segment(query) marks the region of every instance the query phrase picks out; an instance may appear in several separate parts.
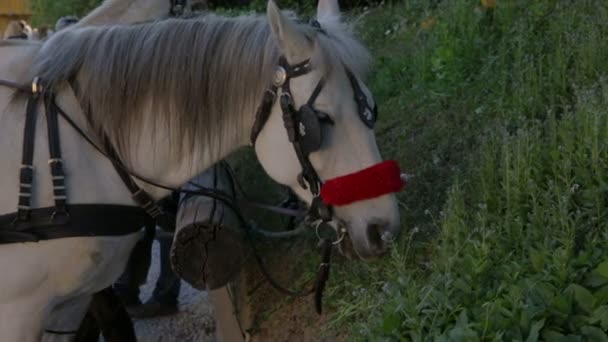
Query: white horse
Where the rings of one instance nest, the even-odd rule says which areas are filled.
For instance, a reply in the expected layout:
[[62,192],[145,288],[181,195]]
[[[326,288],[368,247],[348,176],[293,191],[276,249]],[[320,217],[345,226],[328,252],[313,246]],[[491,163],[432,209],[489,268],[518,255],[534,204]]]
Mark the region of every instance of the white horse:
[[[144,177],[177,187],[239,147],[248,145],[257,107],[274,76],[283,77],[283,73],[274,73],[280,54],[293,66],[310,59],[310,71],[289,80],[289,92],[296,107],[306,103],[321,78],[326,81],[313,104],[315,109],[328,113],[335,125],[322,127],[323,144],[306,156],[318,177],[327,180],[365,169],[382,161],[372,132],[360,118],[361,111],[353,96],[353,77],[368,104],[373,103],[371,96],[360,80],[365,73],[367,53],[340,25],[336,2],[321,5],[317,15],[324,33],[307,25],[295,23],[270,2],[267,17],[220,18],[212,16],[191,20],[173,20],[126,27],[75,28],[56,34],[41,48],[37,43],[0,43],[0,78],[29,83],[34,75],[40,76],[57,95],[57,102],[87,134],[98,142],[101,132],[106,133],[129,169]],[[140,233],[123,236],[77,237],[0,246],[0,268],[2,272],[0,300],[0,335],[3,341],[38,341],[51,313],[108,286],[118,277]],[[110,162],[89,145],[65,121],[60,120],[61,141],[67,175],[67,192],[69,203],[106,203],[134,205],[133,200]],[[334,207],[332,222],[346,226],[355,251],[362,257],[367,258],[383,254],[386,246],[382,236],[397,235],[399,217],[395,197],[390,193],[376,197]],[[308,203],[312,203],[313,195],[301,187],[297,177],[302,167],[284,127],[281,104],[273,100],[266,123],[260,128],[255,145],[256,154],[265,169],[276,181],[289,186]],[[3,160],[0,185],[4,192],[0,200],[0,214],[14,212],[19,190],[15,182],[19,165],[25,104],[14,97],[14,90],[2,88],[0,92],[0,107],[4,108],[0,117],[0,156]],[[32,205],[37,209],[53,205],[51,181],[45,162],[49,158],[44,119],[37,121]],[[168,192],[141,182],[142,187],[157,199]],[[78,91],[72,93],[70,81]],[[355,74],[346,73],[344,65]]]
[[[69,27],[72,28],[80,28],[94,26],[129,24],[167,17],[171,11],[173,5],[171,0],[105,0],[102,4],[83,18],[77,23]],[[184,11],[190,11],[190,1],[185,6]]]
[[[64,17],[59,19],[55,27],[55,31],[70,28],[77,28],[118,24],[127,24],[165,18],[174,10],[175,1],[169,0],[106,0],[86,16],[79,20],[73,17]],[[42,341],[70,341],[73,334],[60,334],[56,332],[74,332],[81,320],[80,316],[84,307],[89,307],[91,296],[84,296],[76,300],[72,301],[53,310],[50,315],[45,326],[45,332]],[[108,293],[104,293],[97,299],[105,302],[98,302],[95,307],[104,307],[103,312],[96,313],[106,315],[115,313],[106,312],[114,303],[106,302]],[[184,1],[182,11],[187,12],[191,11],[191,5],[189,1]],[[129,324],[124,322],[113,333],[122,333],[121,329],[128,329]]]

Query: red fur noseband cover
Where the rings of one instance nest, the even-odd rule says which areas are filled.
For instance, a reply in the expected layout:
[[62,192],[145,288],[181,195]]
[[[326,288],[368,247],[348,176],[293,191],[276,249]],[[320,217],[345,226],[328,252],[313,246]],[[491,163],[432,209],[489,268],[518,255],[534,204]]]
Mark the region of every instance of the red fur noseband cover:
[[369,199],[381,196],[386,194],[400,191],[404,184],[400,176],[400,172],[398,164],[392,160],[385,161],[354,173],[328,180],[322,185],[320,194],[322,199],[325,204],[338,206],[345,205],[358,201]]

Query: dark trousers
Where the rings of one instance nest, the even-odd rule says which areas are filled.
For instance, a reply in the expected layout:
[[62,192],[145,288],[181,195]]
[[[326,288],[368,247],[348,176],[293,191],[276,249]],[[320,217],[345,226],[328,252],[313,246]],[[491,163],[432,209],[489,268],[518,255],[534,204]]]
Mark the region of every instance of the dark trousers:
[[[146,282],[147,277],[151,262],[151,252],[152,246],[155,236],[155,225],[150,225],[145,228],[145,236],[135,245],[124,272],[114,285],[115,290],[125,302],[126,305],[134,305],[139,303],[140,286]],[[173,272],[170,262],[170,250],[172,242],[172,238],[167,236],[161,236],[157,239],[160,245],[160,274],[155,286],[152,297],[155,301],[165,304],[177,304],[177,300],[180,292],[180,278]]]

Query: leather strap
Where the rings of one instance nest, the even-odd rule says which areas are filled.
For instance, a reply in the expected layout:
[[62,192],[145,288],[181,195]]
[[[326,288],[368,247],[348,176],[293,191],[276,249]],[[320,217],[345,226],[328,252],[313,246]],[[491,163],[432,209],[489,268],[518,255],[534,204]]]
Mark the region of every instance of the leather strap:
[[31,208],[32,187],[34,175],[33,157],[35,142],[36,124],[41,90],[37,79],[35,79],[30,90],[30,95],[27,102],[25,123],[24,128],[23,138],[22,161],[20,169],[19,182],[19,187],[18,210],[15,220],[20,221],[28,221]]
[[144,190],[136,184],[130,174],[126,171],[127,169],[109,140],[107,136],[104,136],[104,145],[106,152],[116,171],[127,188],[132,195],[133,200],[141,207],[154,219],[157,220],[164,215],[163,211],[153,198]]
[[[310,61],[306,60],[294,65],[290,65],[285,57],[281,56],[278,62],[279,68],[273,84],[267,89],[261,102],[257,109],[255,119],[250,138],[253,145],[255,145],[256,140],[268,119],[277,96],[277,90],[281,87],[280,105],[282,112],[283,121],[289,140],[293,146],[302,169],[302,171],[298,177],[299,184],[305,189],[309,189],[316,200],[318,198],[322,182],[307,155],[303,150],[298,140],[296,116],[297,111],[294,106],[290,88],[290,79],[307,74],[311,71]],[[316,205],[311,207],[310,213],[326,221],[331,220],[331,208],[326,206],[321,201],[315,200]],[[314,103],[321,91],[324,85],[324,79],[320,79],[305,105],[312,108]],[[331,122],[330,118],[326,120]],[[318,213],[312,212],[318,210]],[[280,74],[284,71],[284,75]]]
[[21,221],[15,222],[17,214],[13,213],[0,215],[0,244],[24,242],[35,242],[43,240],[72,237],[92,236],[120,236],[130,234],[138,231],[151,221],[142,209],[137,207],[121,205],[79,204],[72,204],[66,207],[70,213],[69,218],[65,216],[51,218],[56,209],[55,207],[38,208],[30,210],[30,219],[25,222]]
[[32,90],[30,85],[25,85],[20,83],[14,82],[8,80],[0,79],[0,85],[10,88],[19,90],[20,92],[31,94]]
[[61,149],[57,113],[54,97],[49,94],[45,94],[44,98],[46,111],[48,138],[49,152],[49,165],[52,178],[53,190],[53,195],[55,203],[55,212],[53,213],[53,217],[60,215],[68,215],[66,206],[67,200],[67,195],[63,162],[61,154]]
[[265,125],[271,113],[272,107],[275,101],[277,96],[277,92],[278,88],[273,85],[264,92],[263,99],[256,112],[254,123],[252,129],[250,136],[250,141],[254,147],[258,136]]

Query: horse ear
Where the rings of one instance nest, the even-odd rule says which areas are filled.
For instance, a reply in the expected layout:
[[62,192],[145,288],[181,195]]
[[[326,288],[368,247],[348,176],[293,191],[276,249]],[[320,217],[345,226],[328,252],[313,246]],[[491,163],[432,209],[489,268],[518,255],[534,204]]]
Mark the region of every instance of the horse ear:
[[290,64],[296,64],[310,58],[312,47],[312,43],[303,33],[299,31],[294,23],[282,13],[273,0],[269,0],[267,7],[267,14],[273,35],[277,41],[280,49]]
[[322,21],[326,19],[333,18],[338,18],[340,15],[340,10],[338,0],[319,0],[317,8],[317,20]]

